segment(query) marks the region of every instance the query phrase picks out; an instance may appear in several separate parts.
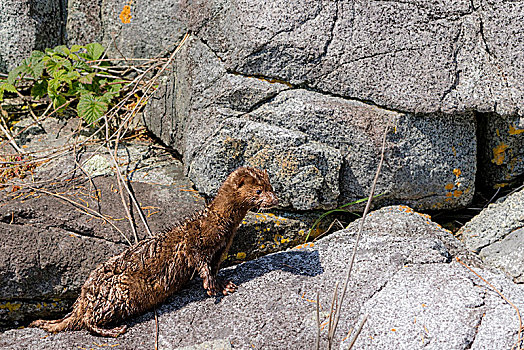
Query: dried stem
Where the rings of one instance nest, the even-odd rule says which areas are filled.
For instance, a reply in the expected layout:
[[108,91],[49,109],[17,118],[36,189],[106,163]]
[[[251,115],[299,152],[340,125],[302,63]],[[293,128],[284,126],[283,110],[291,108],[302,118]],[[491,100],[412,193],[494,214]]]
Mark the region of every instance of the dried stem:
[[110,219],[103,215],[90,208],[85,206],[70,199],[59,194],[55,193],[39,188],[33,187],[25,184],[26,187],[36,191],[40,192],[56,197],[76,206],[84,210],[88,214],[102,219],[111,225],[114,229],[118,231],[130,246],[132,245],[131,243],[124,233],[110,221]]
[[373,181],[368,199],[359,227],[352,253],[352,255],[348,269],[347,274],[342,293],[335,315],[333,327],[328,335],[328,339],[333,338],[341,315],[341,309],[346,293],[357,251],[358,245],[362,234],[363,228],[365,222],[366,216],[369,211],[376,187],[383,163],[386,145],[387,134],[389,129],[389,125],[386,125],[383,136],[382,144],[381,155],[377,170]]
[[320,326],[321,328],[320,321],[320,307],[319,294],[317,291],[316,306],[316,315],[317,327],[317,331],[316,344],[315,349],[318,350],[320,349]]
[[159,330],[159,326],[157,312],[156,308],[154,309],[155,323],[155,350],[158,350],[158,346]]
[[358,327],[353,338],[348,347],[348,350],[351,350],[355,343],[364,325],[367,320],[368,316],[368,314],[365,314],[364,317]]

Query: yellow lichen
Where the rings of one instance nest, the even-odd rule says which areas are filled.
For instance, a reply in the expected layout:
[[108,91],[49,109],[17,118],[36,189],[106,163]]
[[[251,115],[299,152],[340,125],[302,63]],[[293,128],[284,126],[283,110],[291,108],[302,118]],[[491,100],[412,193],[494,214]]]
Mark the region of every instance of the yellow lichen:
[[23,304],[15,303],[8,302],[4,304],[0,304],[0,309],[6,309],[10,311],[11,312],[18,310],[22,305]]
[[502,142],[503,143],[501,143],[493,149],[493,156],[492,163],[499,165],[502,165],[504,161],[505,157],[505,152],[508,147],[507,145]]
[[461,170],[457,168],[456,167],[453,171],[453,172],[457,178],[458,177],[461,175]]
[[509,134],[512,135],[518,135],[522,133],[524,133],[524,129],[517,129],[512,125],[510,125],[509,130]]
[[236,258],[240,260],[242,260],[246,258],[246,253],[242,252],[238,252],[240,253],[237,253]]
[[496,184],[492,187],[494,187],[494,189],[502,188],[508,185],[508,183],[498,183],[500,184]]

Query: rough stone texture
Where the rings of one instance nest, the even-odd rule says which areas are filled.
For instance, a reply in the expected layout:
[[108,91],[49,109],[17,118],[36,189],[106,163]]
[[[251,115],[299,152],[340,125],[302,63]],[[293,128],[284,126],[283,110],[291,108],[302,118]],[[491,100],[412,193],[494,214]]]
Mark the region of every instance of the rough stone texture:
[[478,151],[479,157],[479,163],[478,167],[483,170],[481,176],[479,176],[480,184],[487,187],[496,188],[503,187],[509,184],[513,184],[519,180],[524,172],[524,117],[516,116],[507,116],[503,117],[492,114],[481,114],[479,117],[478,127],[479,143]]
[[484,261],[505,271],[518,283],[524,283],[524,235],[523,231],[524,225],[524,189],[510,195],[502,201],[498,203],[491,204],[478,215],[461,228],[457,233],[468,249],[480,254]]
[[[281,79],[296,84],[305,83],[322,90],[362,100],[370,100],[381,106],[404,111],[431,113],[441,111],[449,113],[462,112],[473,109],[511,115],[522,109],[523,35],[518,29],[524,15],[524,6],[520,3],[500,0],[474,2],[463,0],[443,2],[386,2],[344,1],[336,2],[311,0],[309,1],[280,1],[268,3],[202,1],[200,6],[189,6],[187,16],[190,27],[225,63],[228,69],[247,75],[260,75]],[[511,39],[503,41],[509,32]]]
[[487,263],[504,270],[518,283],[524,283],[524,227],[523,227],[510,233],[501,240],[494,243],[482,249],[480,255]]
[[42,50],[47,47],[53,47],[62,42],[63,31],[61,22],[63,13],[62,8],[63,4],[62,0],[4,0],[0,2],[0,72],[6,72],[17,66],[21,60],[29,56],[32,50]]
[[65,29],[66,35],[66,43],[68,46],[77,45],[84,45],[95,42],[101,43],[103,33],[101,11],[103,0],[67,0],[67,20]]
[[420,209],[439,209],[460,207],[468,204],[473,197],[476,168],[476,154],[475,121],[472,114],[435,116],[398,113],[360,102],[293,87],[276,81],[243,77],[228,73],[223,64],[200,40],[192,38],[181,51],[172,73],[163,83],[155,99],[148,106],[144,119],[148,128],[183,155],[188,174],[199,190],[212,195],[230,171],[243,164],[267,168],[281,200],[281,206],[301,210],[331,208],[367,196],[378,162],[383,131],[386,124],[392,124],[395,130],[390,132],[385,166],[379,184],[378,192],[386,192],[390,203],[406,203]]
[[[244,261],[254,259],[267,254],[287,249],[303,243],[313,223],[319,217],[314,214],[292,214],[284,212],[266,213],[249,213],[243,221],[239,228],[232,245],[228,256],[224,263],[226,265],[230,265]],[[310,236],[312,238],[327,231],[325,225],[328,220],[325,220],[317,230],[313,230]]]
[[[375,212],[369,216],[359,248],[355,267],[342,308],[339,326],[335,335],[335,347],[339,346],[349,330],[357,323],[364,312],[369,313],[369,319],[355,345],[355,349],[397,348],[466,349],[510,348],[517,338],[518,321],[513,309],[479,279],[452,258],[458,255],[470,265],[479,265],[451,234],[430,221],[428,217],[416,213],[405,207],[388,207]],[[277,348],[296,349],[313,348],[316,334],[316,293],[320,293],[320,322],[327,322],[334,284],[343,280],[355,240],[358,221],[345,230],[334,234],[316,243],[314,247],[304,247],[274,254],[236,266],[221,273],[239,284],[239,290],[234,295],[218,298],[205,297],[199,281],[195,281],[158,309],[159,343],[160,348],[178,348],[197,344],[218,342],[233,348]],[[131,349],[145,348],[154,344],[155,332],[154,314],[150,312],[130,322],[131,327],[127,333],[117,339],[101,339],[90,335],[84,331],[48,335],[40,329],[22,329],[5,331],[0,339],[0,346],[9,349],[37,348],[42,349],[88,347],[94,343]],[[486,278],[518,307],[524,307],[524,295],[522,287],[514,284],[502,275],[477,267],[476,271]],[[327,346],[326,338],[327,328],[321,331],[321,348]]]
[[[178,1],[155,0],[151,1],[121,1],[101,1],[100,17],[104,44],[108,49],[108,53],[111,57],[152,58],[165,55],[174,49],[187,31],[186,25],[179,20],[178,14],[180,5]],[[83,33],[87,29],[80,29]]]
[[[147,118],[148,127],[165,142],[173,146],[188,160],[200,155],[199,165],[210,159],[201,154],[203,143],[225,119],[247,113],[263,106],[282,90],[303,88],[321,93],[327,104],[334,95],[351,102],[365,102],[380,115],[394,111],[409,115],[423,113],[422,119],[443,121],[442,134],[449,130],[454,136],[461,135],[461,124],[447,124],[449,118],[475,117],[471,110],[485,114],[475,116],[488,127],[477,132],[480,162],[477,167],[485,176],[479,183],[490,186],[503,184],[524,174],[522,120],[524,61],[522,56],[524,39],[519,26],[524,16],[524,7],[521,2],[499,0],[431,2],[409,1],[404,2],[324,1],[318,0],[261,2],[204,0],[195,2],[156,1],[148,2],[91,0],[86,2],[70,1],[65,12],[64,0],[56,0],[43,9],[34,6],[40,24],[51,6],[68,15],[65,30],[58,24],[42,26],[42,36],[51,39],[54,33],[64,32],[69,44],[102,39],[110,56],[149,57],[168,54],[187,31],[191,31],[193,38],[188,49],[177,57],[176,68],[162,89],[167,100],[160,99]],[[442,158],[438,164],[409,168],[409,175],[418,174],[410,187],[404,178],[402,190],[415,193],[399,198],[418,208],[434,209],[463,207],[472,199],[472,185],[443,190],[442,183],[450,188],[449,158]],[[303,156],[316,158],[312,163],[300,166],[300,177],[309,171],[304,183],[329,192],[326,198],[306,198],[303,192],[299,197],[306,202],[299,209],[332,207],[338,191],[329,174],[319,168],[319,162],[333,162],[333,156],[319,156],[325,149],[298,151]],[[361,174],[348,174],[348,166],[340,166],[345,177],[338,183],[339,202],[346,202],[366,192],[376,160],[376,150],[351,157],[352,168],[362,164]],[[30,1],[4,4],[6,13],[19,11],[22,5],[27,13]],[[475,145],[470,139],[456,140],[464,147],[465,155]],[[452,169],[475,169],[475,164],[459,159],[460,166]],[[413,155],[413,164],[422,165],[425,156]],[[18,50],[7,48],[7,54],[29,53],[30,49]],[[289,101],[289,109],[301,109],[300,101]],[[275,148],[295,152],[294,148],[284,143]],[[6,31],[18,27],[2,19]],[[464,177],[472,184],[473,176],[463,171]],[[470,135],[473,125],[468,125],[464,134]],[[446,150],[456,145],[442,144]],[[358,194],[345,193],[355,188]],[[425,185],[437,179],[438,184]],[[281,187],[292,188],[288,182]],[[294,121],[295,129],[302,126]],[[360,148],[358,138],[354,146]],[[430,122],[425,128],[434,128]]]

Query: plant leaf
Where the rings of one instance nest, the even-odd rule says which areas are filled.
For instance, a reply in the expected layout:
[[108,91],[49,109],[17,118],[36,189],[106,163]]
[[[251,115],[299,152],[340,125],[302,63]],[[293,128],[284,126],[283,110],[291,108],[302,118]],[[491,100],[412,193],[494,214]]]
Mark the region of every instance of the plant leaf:
[[91,43],[86,45],[88,59],[91,60],[96,60],[100,58],[105,50],[105,49],[101,44],[97,43]]
[[35,83],[31,89],[31,94],[35,99],[39,99],[43,97],[47,94],[47,81],[43,80],[42,80],[35,82]]
[[80,98],[78,103],[77,108],[78,115],[84,119],[88,123],[92,124],[100,119],[104,115],[108,108],[108,104],[102,100],[102,97],[91,94],[83,94]]
[[0,86],[1,90],[2,89],[9,92],[16,93],[17,91],[14,85],[10,84],[6,82],[2,83]]
[[[56,109],[61,106],[65,104],[67,100],[66,99],[64,96],[60,95],[50,95],[50,97],[53,103],[53,107]],[[64,106],[57,110],[58,113],[63,113],[65,110],[67,106]]]
[[92,84],[94,78],[96,73],[94,72],[93,72],[79,78],[78,81],[83,84]]
[[53,51],[58,54],[66,57],[70,54],[70,50],[64,45],[60,45],[60,46],[55,47]]

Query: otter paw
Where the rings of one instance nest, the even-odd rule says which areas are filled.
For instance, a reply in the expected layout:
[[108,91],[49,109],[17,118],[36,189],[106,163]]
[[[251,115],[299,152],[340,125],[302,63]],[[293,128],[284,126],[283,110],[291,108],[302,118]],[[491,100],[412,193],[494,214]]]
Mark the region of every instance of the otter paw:
[[228,281],[225,283],[223,283],[223,286],[222,291],[223,295],[228,295],[228,294],[236,292],[236,291],[238,287],[232,281]]

